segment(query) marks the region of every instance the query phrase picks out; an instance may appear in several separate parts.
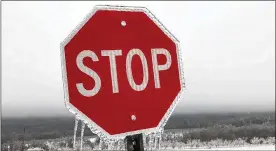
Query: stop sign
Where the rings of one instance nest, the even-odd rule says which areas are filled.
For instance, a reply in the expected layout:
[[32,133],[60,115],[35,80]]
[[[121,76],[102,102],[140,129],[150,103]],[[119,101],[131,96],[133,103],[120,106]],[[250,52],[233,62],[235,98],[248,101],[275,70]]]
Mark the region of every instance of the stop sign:
[[124,137],[130,135],[141,133],[153,132],[163,128],[176,105],[183,89],[184,85],[181,62],[181,58],[178,41],[169,32],[146,8],[136,7],[106,6],[96,6],[93,10],[81,23],[61,44],[62,67],[64,84],[65,98],[65,103],[68,109],[86,123],[91,129],[95,133],[104,138]]

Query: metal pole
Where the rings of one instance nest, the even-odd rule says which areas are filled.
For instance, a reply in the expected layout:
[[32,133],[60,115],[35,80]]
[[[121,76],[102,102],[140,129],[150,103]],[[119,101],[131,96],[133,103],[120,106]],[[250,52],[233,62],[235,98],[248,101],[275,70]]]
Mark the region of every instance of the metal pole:
[[141,134],[137,134],[135,135],[127,136],[126,139],[126,150],[129,151],[144,151],[143,140],[143,135]]

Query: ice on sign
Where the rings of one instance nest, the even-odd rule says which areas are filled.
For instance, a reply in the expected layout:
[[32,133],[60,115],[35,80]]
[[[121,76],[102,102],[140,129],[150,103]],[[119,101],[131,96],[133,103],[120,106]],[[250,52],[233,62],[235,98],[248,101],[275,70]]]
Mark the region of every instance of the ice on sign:
[[153,132],[155,132],[163,128],[176,105],[184,88],[179,42],[146,8],[138,7],[104,6],[96,6],[87,16],[68,36],[61,45],[61,56],[66,107],[74,114],[87,124],[88,128],[102,139],[120,139],[130,135]]

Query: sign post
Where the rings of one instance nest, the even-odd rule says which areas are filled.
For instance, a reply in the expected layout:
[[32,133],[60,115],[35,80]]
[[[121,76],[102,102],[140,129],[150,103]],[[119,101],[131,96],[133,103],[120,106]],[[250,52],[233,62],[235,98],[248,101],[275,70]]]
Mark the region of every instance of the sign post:
[[128,142],[134,141],[134,150],[143,150],[142,132],[146,134],[157,131],[163,128],[179,100],[184,88],[184,81],[181,56],[179,42],[155,17],[148,9],[141,7],[107,6],[96,6],[72,32],[68,36],[61,44],[61,54],[65,101],[66,107],[88,125],[92,132],[96,134],[103,140],[127,138]]
[[141,134],[137,134],[135,135],[127,136],[126,139],[126,150],[129,151],[144,151],[143,139],[143,135]]

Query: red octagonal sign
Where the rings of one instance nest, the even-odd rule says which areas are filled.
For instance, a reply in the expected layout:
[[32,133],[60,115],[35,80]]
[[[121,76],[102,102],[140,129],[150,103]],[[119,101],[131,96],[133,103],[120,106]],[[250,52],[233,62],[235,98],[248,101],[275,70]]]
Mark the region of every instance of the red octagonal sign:
[[152,132],[162,129],[174,109],[183,89],[184,85],[181,62],[181,56],[178,41],[169,32],[146,8],[136,7],[106,6],[96,6],[93,10],[84,20],[61,44],[62,58],[62,63],[65,97],[65,103],[67,108],[87,124],[93,132],[98,134],[102,138],[107,138],[124,137],[127,135]]

